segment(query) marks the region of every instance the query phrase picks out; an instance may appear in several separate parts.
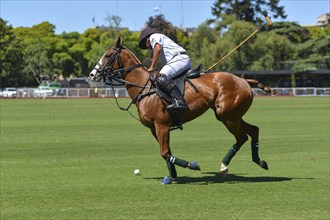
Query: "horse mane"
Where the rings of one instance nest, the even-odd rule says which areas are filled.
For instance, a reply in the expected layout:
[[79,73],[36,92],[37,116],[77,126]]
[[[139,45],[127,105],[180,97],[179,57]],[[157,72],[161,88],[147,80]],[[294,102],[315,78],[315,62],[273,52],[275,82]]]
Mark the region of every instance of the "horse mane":
[[126,50],[130,53],[130,55],[134,56],[133,57],[136,61],[137,62],[140,64],[142,64],[142,63],[136,56],[133,52],[126,47],[124,46],[121,47]]

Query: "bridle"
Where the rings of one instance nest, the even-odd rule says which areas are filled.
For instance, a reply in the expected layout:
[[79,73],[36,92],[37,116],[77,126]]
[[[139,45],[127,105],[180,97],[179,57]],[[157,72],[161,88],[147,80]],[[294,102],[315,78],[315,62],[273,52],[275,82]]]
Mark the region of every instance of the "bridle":
[[[124,79],[127,72],[128,72],[140,67],[143,67],[143,64],[139,63],[126,68],[124,68],[124,66],[122,62],[120,54],[122,50],[127,48],[121,46],[117,48],[113,47],[111,49],[115,50],[115,53],[114,53],[107,58],[107,61],[104,66],[100,63],[97,65],[101,67],[99,68],[94,68],[99,74],[99,76],[106,84],[113,85],[113,81],[115,81],[119,83],[115,85],[123,85],[126,83],[130,85],[142,88],[142,86],[131,82],[129,82]],[[116,62],[117,61],[119,68],[115,69],[114,66]]]
[[[151,91],[152,86],[155,81],[151,73],[149,73],[149,77],[144,85],[140,85],[124,80],[127,73],[137,68],[144,67],[142,63],[135,64],[131,66],[125,68],[122,62],[120,54],[123,49],[127,49],[123,46],[116,47],[111,47],[115,52],[108,57],[105,66],[98,62],[99,68],[95,68],[99,74],[98,78],[101,78],[105,84],[110,85],[114,94],[115,94],[114,90],[114,86],[116,86],[128,84],[128,85],[141,88],[140,92],[138,94],[131,102],[126,108],[121,107],[118,102],[116,95],[115,97],[116,103],[119,109],[129,112],[131,116],[139,120],[128,111],[131,105],[139,101],[143,98],[152,94],[156,92]],[[148,87],[148,92],[143,94],[142,95],[143,91]],[[118,64],[118,69],[114,68],[116,61]],[[151,86],[147,86],[149,82],[151,82]],[[115,81],[118,84],[114,84]]]

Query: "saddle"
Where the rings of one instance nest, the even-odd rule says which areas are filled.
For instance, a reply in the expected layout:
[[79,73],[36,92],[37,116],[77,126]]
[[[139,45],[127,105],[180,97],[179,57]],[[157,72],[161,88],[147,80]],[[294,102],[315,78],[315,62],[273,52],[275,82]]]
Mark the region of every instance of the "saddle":
[[[200,69],[201,65],[199,64],[193,68],[184,72],[178,76],[174,78],[173,79],[174,83],[176,84],[183,95],[184,97],[185,89],[185,83],[187,82],[193,87],[196,92],[198,92],[197,88],[195,86],[191,81],[190,79],[192,79],[200,77],[201,73]],[[178,127],[181,131],[183,129],[181,120],[182,118],[182,113],[183,113],[181,109],[174,109],[171,111],[172,117],[172,121],[173,125],[171,129],[172,130],[178,129]],[[158,96],[166,102],[172,102],[172,97],[158,88],[157,84],[156,83],[156,92]]]

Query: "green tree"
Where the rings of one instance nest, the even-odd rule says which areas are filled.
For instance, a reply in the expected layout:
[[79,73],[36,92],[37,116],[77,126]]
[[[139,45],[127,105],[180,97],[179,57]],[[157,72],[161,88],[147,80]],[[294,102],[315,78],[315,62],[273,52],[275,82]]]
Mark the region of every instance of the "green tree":
[[34,82],[30,84],[33,85],[40,83],[44,80],[50,80],[57,76],[55,71],[53,63],[52,56],[55,50],[55,45],[57,40],[54,32],[55,26],[46,21],[41,23],[30,28],[26,28],[22,27],[13,29],[15,35],[19,43],[23,49],[23,53],[24,67],[22,70],[22,72],[27,79],[34,78]]
[[56,72],[54,71],[54,67],[52,57],[53,52],[54,54],[54,48],[56,41],[55,30],[55,26],[48,22],[43,22],[33,26],[28,30],[30,38],[24,37],[22,40],[25,47],[25,54],[24,58],[25,62],[25,66],[24,71],[26,75],[33,75],[39,84],[43,81],[52,80],[56,77]]
[[82,77],[87,75],[86,74],[89,72],[88,63],[88,62],[84,55],[88,49],[86,48],[86,44],[83,44],[85,43],[79,41],[75,44],[69,49],[69,53],[72,58],[74,61],[74,69],[73,74],[78,77]]
[[83,32],[82,37],[90,39],[94,42],[92,43],[100,43],[100,39],[101,35],[104,31],[104,29],[98,28],[90,28]]
[[0,88],[11,86],[21,86],[25,84],[27,79],[22,75],[22,70],[24,66],[23,54],[23,50],[13,31],[12,25],[7,25],[7,21],[0,18]]
[[304,43],[296,45],[296,49],[297,53],[296,64],[293,68],[294,72],[304,72],[309,70],[324,69],[330,69],[330,56],[329,58],[330,50],[330,35],[325,35],[327,36],[318,37],[320,38],[310,40]]
[[51,46],[47,40],[40,38],[36,36],[36,38],[30,40],[28,46],[26,46],[25,51],[24,61],[25,61],[24,73],[27,75],[33,75],[36,81],[41,85],[42,81],[48,80],[52,80],[55,76],[52,67],[52,63],[50,59],[50,54],[48,53],[51,48]]
[[216,43],[218,38],[220,37],[216,31],[210,27],[205,23],[204,23],[200,25],[199,25],[196,30],[193,34],[190,39],[190,47],[192,62],[198,64],[196,63],[200,63],[203,67],[206,67],[213,64],[212,63],[217,59],[215,58],[216,54],[214,52],[210,51],[212,45]]
[[273,29],[272,31],[279,35],[286,37],[290,42],[290,43],[294,45],[295,55],[290,58],[292,58],[291,62],[295,62],[294,63],[291,68],[294,73],[304,72],[309,70],[322,69],[329,69],[329,53],[330,43],[329,37],[330,31],[330,27],[315,27],[317,26],[309,27],[303,27],[293,22],[275,22],[273,25]]
[[[191,38],[191,49],[194,50],[193,61],[201,63],[204,67],[206,69],[213,65],[219,60],[224,57],[234,49],[238,45],[248,36],[254,31],[255,27],[252,23],[241,21],[234,20],[228,27],[227,31],[221,35],[214,29],[210,28],[206,23],[199,26],[196,31]],[[250,69],[250,66],[256,56],[255,52],[253,49],[253,43],[256,39],[256,37],[252,38],[235,51],[229,56],[223,60],[217,65],[213,67],[212,71],[221,70],[225,69],[228,70],[246,70]]]
[[330,27],[329,25],[324,27],[320,26],[307,26],[306,29],[307,29],[309,33],[311,38],[314,39],[316,39],[320,37],[330,35]]
[[57,37],[57,41],[55,47],[55,51],[52,58],[55,70],[57,74],[62,76],[65,78],[72,76],[84,76],[87,72],[88,66],[88,62],[84,55],[85,55],[86,51],[91,47],[89,41],[85,41],[83,37],[77,32],[72,32],[70,33],[63,33]]
[[[221,51],[222,49],[221,57],[223,57],[230,52],[234,48],[242,42],[254,31],[255,27],[252,23],[243,21],[235,20],[230,26],[227,32],[223,34]],[[255,57],[255,53],[252,48],[252,43],[256,40],[256,36],[251,38],[227,58],[223,61],[222,66],[227,69],[236,70],[245,70],[249,69],[249,65],[251,64],[251,60]]]
[[121,30],[119,34],[123,39],[123,44],[130,50],[134,53],[141,62],[150,56],[149,55],[148,50],[141,50],[138,46],[139,41],[139,37],[140,33],[138,32],[133,33],[127,30]]
[[103,55],[105,52],[107,48],[111,46],[110,41],[106,46],[104,45],[106,40],[112,40],[111,35],[109,38],[105,36],[110,34],[103,29],[99,28],[91,28],[87,30],[82,34],[82,38],[84,42],[90,42],[90,44],[88,50],[84,52],[84,57],[87,61],[87,65],[90,70],[92,69]]
[[252,70],[278,70],[290,68],[291,67],[286,67],[287,61],[292,61],[295,53],[295,49],[291,42],[284,36],[279,35],[274,32],[269,33],[260,33],[253,44],[251,49],[254,53],[253,60],[252,64],[250,68]]
[[273,31],[277,34],[287,37],[292,43],[302,43],[307,41],[311,39],[310,33],[309,32],[306,28],[301,26],[294,22],[274,22],[272,26],[272,31]]
[[73,74],[74,72],[75,63],[73,58],[67,53],[69,52],[55,52],[53,55],[53,60],[54,64],[56,67],[54,71],[55,71],[57,76],[62,76],[65,78],[67,78],[76,74]]
[[[285,68],[285,61],[290,61],[294,60],[295,54],[295,48],[286,36],[280,36],[275,31],[271,32],[261,32],[251,38],[242,45],[229,56],[212,69],[212,71],[221,70],[273,70]],[[193,56],[193,60],[201,63],[205,68],[205,69],[212,65],[225,56],[250,35],[255,29],[255,25],[249,22],[235,20],[232,16],[226,31],[220,35],[216,30],[209,27],[206,23],[199,26],[191,38],[190,46],[195,52]]]
[[187,33],[181,29],[177,29],[176,32],[176,37],[178,41],[178,43],[184,47],[189,53],[190,50],[190,41],[189,37]]
[[177,42],[176,30],[174,26],[168,21],[165,19],[164,15],[160,14],[161,15],[156,15],[153,17],[149,17],[148,21],[146,22],[146,26],[148,26],[154,28],[158,30],[162,33],[166,35],[176,42]]
[[55,25],[52,24],[48,22],[42,22],[42,23],[32,26],[31,30],[34,31],[31,33],[37,33],[40,35],[38,36],[47,37],[53,37],[55,34]]
[[113,45],[117,39],[119,34],[118,33],[115,29],[109,29],[105,31],[101,34],[100,39],[100,45],[104,46],[105,50],[106,49],[110,47],[113,46]]
[[214,23],[218,19],[223,19],[223,15],[231,15],[235,16],[238,20],[247,21],[254,23],[260,23],[265,21],[263,15],[268,13],[271,16],[275,18],[287,18],[284,10],[284,6],[279,6],[279,0],[272,0],[268,1],[264,0],[257,0],[253,1],[247,0],[216,0],[212,7],[211,6],[212,13],[215,17],[215,19],[210,19],[209,22]]

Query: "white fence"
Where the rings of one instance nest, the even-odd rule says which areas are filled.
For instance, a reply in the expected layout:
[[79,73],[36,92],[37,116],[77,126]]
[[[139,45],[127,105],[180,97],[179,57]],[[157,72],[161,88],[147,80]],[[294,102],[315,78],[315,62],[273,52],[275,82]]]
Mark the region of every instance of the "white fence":
[[[125,88],[115,88],[113,93],[112,88],[62,88],[56,91],[55,90],[53,95],[44,95],[36,94],[34,88],[17,88],[17,98],[107,98],[116,96],[117,97],[128,97],[128,94]],[[272,88],[277,90],[277,96],[330,96],[330,88]],[[271,96],[259,89],[254,88],[253,91],[255,96]]]
[[113,96],[120,97],[128,97],[128,94],[125,88],[115,88],[113,93],[112,88],[62,88],[55,91],[54,91],[52,95],[43,94],[39,94],[35,93],[36,88],[18,88],[17,91],[17,98],[98,98],[115,97]]
[[[274,89],[277,91],[277,96],[330,96],[330,88],[271,88]],[[261,96],[270,95],[265,93],[262,90],[258,89],[253,89],[254,95],[257,96]]]

